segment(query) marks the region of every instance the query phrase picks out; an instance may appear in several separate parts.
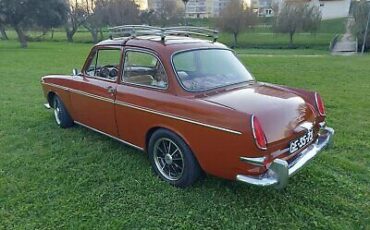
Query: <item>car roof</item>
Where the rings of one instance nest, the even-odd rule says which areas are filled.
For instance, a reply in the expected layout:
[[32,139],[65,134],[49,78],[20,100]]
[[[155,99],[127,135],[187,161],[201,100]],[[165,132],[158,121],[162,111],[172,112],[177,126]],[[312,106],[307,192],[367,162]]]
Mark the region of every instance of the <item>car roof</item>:
[[149,36],[127,37],[117,38],[105,40],[95,45],[98,46],[125,46],[138,47],[152,50],[158,53],[164,52],[165,50],[171,53],[183,50],[192,49],[228,49],[227,46],[220,43],[209,40],[201,39],[192,37],[178,36],[166,36],[163,41],[160,36],[151,35]]

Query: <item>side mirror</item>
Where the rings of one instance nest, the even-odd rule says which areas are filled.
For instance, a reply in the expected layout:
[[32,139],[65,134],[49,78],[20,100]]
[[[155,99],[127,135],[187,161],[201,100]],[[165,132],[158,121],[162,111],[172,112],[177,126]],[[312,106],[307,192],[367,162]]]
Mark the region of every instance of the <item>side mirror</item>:
[[72,71],[72,76],[78,76],[79,74],[79,72],[75,67]]

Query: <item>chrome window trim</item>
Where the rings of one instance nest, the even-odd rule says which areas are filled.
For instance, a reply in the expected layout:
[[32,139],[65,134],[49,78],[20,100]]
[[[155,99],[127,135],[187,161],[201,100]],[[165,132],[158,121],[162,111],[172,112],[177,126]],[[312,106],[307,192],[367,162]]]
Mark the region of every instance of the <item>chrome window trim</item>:
[[[94,56],[94,57],[89,64],[90,66],[91,64],[91,63],[96,56],[96,54],[98,58],[98,55],[99,51],[104,50],[119,50],[120,52],[120,59],[118,65],[121,65],[122,53],[122,48],[118,46],[119,47],[114,47],[96,48],[96,50]],[[116,83],[119,78],[119,76],[118,76],[113,80],[110,79],[97,76],[92,76],[88,74],[86,68],[83,72],[83,73],[86,78],[90,78],[98,80],[101,80],[113,83]],[[95,61],[95,67],[96,67],[97,61]],[[95,70],[97,69],[94,69],[94,74],[95,72]],[[118,67],[118,71],[119,73],[119,69]]]
[[232,52],[235,56],[241,63],[244,67],[249,73],[255,82],[256,80],[250,71],[249,71],[235,54],[235,51],[231,49],[226,47],[224,48],[218,47],[220,48],[213,47],[215,48],[205,47],[201,47],[199,48],[193,48],[180,50],[173,53],[172,53],[170,58],[172,69],[176,77],[177,82],[178,82],[182,89],[186,91],[187,92],[195,94],[200,93],[205,93],[213,90],[217,90],[217,89],[226,87],[234,85],[246,83],[251,81],[253,80],[247,81],[243,81],[241,82],[223,86],[217,87],[202,91],[194,91],[186,89],[182,83],[182,82],[179,77],[174,64],[173,60],[174,56],[180,53],[188,52],[192,51],[203,50],[224,50]]
[[135,109],[154,114],[186,122],[209,128],[234,134],[240,135],[243,133],[242,132],[225,128],[212,125],[193,120],[186,118],[178,116],[173,115],[155,110],[135,105],[117,100],[115,101],[112,99],[88,93],[78,90],[73,89],[66,87],[61,86],[51,83],[41,83],[43,84],[58,88],[59,88],[75,93],[93,98],[111,103],[118,105],[127,107]]
[[119,137],[116,137],[106,133],[94,128],[77,121],[73,121],[77,124],[84,127],[96,132],[107,136],[113,139],[118,141],[135,148],[139,150],[144,151],[144,148],[142,148],[131,143],[118,138]]
[[[169,78],[166,69],[158,55],[154,52],[150,50],[142,48],[131,48],[131,47],[125,49],[123,55],[123,64],[121,74],[120,84],[127,85],[137,86],[146,88],[162,90],[162,91],[166,91],[169,87]],[[127,52],[130,52],[128,51],[137,52],[146,53],[153,56],[159,61],[163,68],[164,68],[167,80],[167,84],[166,87],[159,87],[148,85],[141,84],[135,83],[126,82],[124,78],[124,72],[125,60]]]

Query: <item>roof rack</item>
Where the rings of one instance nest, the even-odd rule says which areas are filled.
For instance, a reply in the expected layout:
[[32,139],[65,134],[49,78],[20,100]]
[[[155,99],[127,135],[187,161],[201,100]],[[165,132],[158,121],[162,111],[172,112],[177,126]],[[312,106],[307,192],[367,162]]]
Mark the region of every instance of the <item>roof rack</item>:
[[166,36],[173,35],[194,36],[212,38],[215,43],[218,38],[218,32],[219,31],[201,27],[182,26],[174,27],[157,27],[142,25],[124,25],[122,26],[118,26],[109,28],[110,34],[110,39],[121,37],[134,37],[142,35],[155,35],[160,36],[162,41],[165,41]]

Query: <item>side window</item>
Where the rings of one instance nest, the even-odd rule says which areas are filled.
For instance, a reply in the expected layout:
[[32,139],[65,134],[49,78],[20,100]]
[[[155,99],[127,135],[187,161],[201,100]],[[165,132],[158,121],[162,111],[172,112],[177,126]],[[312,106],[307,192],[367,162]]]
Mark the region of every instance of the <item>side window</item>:
[[160,61],[153,55],[148,53],[137,51],[127,51],[125,57],[124,68],[123,81],[129,83],[160,88],[167,88],[168,82],[167,76],[164,68]]
[[118,71],[120,63],[121,51],[120,49],[101,49],[96,52],[94,57],[89,67],[86,72],[89,76],[103,78],[109,80],[116,80],[118,75],[119,71]]

